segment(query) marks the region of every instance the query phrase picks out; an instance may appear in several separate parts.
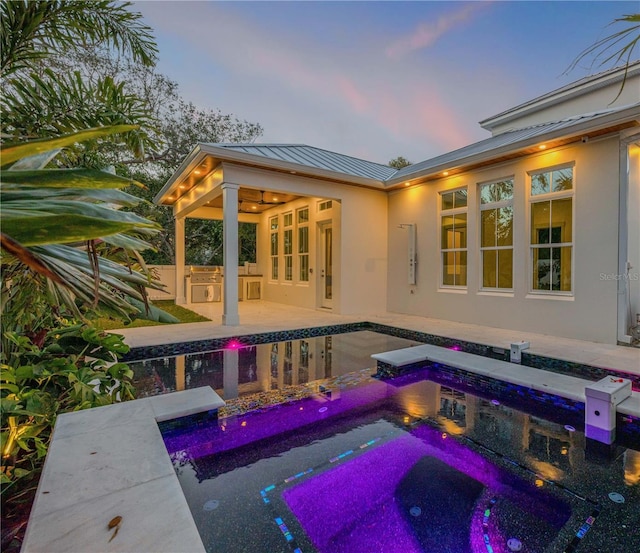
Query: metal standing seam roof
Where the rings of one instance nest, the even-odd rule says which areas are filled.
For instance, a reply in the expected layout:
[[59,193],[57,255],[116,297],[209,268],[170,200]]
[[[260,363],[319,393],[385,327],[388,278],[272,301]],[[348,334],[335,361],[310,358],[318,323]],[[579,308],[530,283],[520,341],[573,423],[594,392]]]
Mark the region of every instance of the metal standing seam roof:
[[[392,186],[408,179],[417,178],[442,171],[441,170],[476,162],[480,160],[488,161],[493,156],[504,155],[522,148],[529,147],[538,140],[561,138],[576,133],[588,132],[599,124],[603,125],[612,124],[631,117],[640,118],[640,102],[634,104],[571,117],[558,121],[539,124],[524,128],[505,132],[445,154],[408,166],[399,170],[382,164],[302,144],[248,144],[226,143],[201,143],[200,146],[240,153],[278,162],[284,162],[310,170],[318,169],[368,180],[374,185]],[[175,183],[177,178],[193,160],[189,157],[155,197],[153,202],[159,202]],[[197,149],[192,152],[191,156],[196,155]],[[616,119],[616,113],[622,114]]]
[[508,131],[442,155],[402,168],[392,176],[394,180],[406,178],[416,173],[424,172],[445,165],[457,163],[474,156],[511,146],[515,146],[519,143],[564,130],[570,131],[571,127],[580,125],[586,122],[596,120],[601,117],[625,110],[636,108],[640,117],[640,103],[634,104],[571,117],[563,120],[540,124],[512,131]]
[[396,173],[397,169],[381,164],[326,150],[302,144],[245,144],[223,143],[210,143],[202,145],[223,148],[230,150],[296,164],[305,167],[312,167],[350,175],[384,181]]

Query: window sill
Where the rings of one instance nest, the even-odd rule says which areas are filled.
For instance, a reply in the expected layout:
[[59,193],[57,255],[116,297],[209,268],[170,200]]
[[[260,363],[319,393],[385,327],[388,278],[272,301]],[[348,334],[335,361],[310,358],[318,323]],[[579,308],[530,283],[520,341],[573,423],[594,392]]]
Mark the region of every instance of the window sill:
[[511,298],[515,296],[513,290],[506,290],[502,291],[498,290],[481,290],[477,292],[477,296],[482,296],[505,297],[509,297]]
[[468,292],[467,288],[466,287],[454,288],[453,287],[449,288],[439,287],[438,292],[448,293],[459,294],[467,294]]
[[572,295],[563,294],[559,294],[555,295],[556,294],[534,293],[530,293],[525,296],[525,299],[545,300],[558,301],[574,301],[575,297]]

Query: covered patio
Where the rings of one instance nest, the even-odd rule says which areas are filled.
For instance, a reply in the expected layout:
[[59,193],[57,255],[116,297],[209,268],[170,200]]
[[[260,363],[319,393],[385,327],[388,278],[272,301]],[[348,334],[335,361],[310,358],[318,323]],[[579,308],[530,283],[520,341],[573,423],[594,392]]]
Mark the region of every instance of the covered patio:
[[[298,145],[273,145],[199,144],[154,199],[157,204],[172,206],[175,219],[176,270],[175,275],[176,303],[195,307],[193,293],[196,284],[185,262],[185,222],[188,217],[223,221],[223,264],[210,283],[201,281],[200,286],[216,286],[222,294],[205,294],[205,303],[220,301],[222,325],[240,325],[239,303],[249,297],[287,305],[345,314],[386,308],[387,256],[387,232],[386,227],[387,197],[383,179],[396,172],[392,168],[315,148]],[[238,223],[256,224],[256,261],[248,267],[238,267]],[[257,286],[252,294],[247,293],[245,280],[248,275]],[[341,269],[348,258],[349,274]]]

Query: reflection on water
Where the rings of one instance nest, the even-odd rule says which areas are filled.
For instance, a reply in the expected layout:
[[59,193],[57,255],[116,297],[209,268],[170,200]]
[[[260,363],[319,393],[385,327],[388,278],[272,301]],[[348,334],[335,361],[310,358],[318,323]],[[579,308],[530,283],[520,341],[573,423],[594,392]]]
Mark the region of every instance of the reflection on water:
[[435,418],[450,435],[466,435],[497,450],[515,452],[525,455],[540,474],[552,480],[559,481],[575,460],[573,456],[584,448],[584,434],[567,431],[563,426],[506,406],[495,400],[491,401],[471,394],[462,392],[429,380],[425,380],[400,389],[397,400],[412,418]]
[[254,393],[281,389],[287,386],[304,384],[317,380],[338,376],[354,371],[375,367],[371,354],[417,345],[418,342],[368,331],[363,331],[344,334],[303,339],[192,354],[160,359],[153,359],[129,364],[134,372],[134,381],[139,397],[143,397],[209,385],[226,400]]
[[[210,551],[229,553],[235,551],[284,553],[291,551],[278,526],[273,526],[275,508],[304,551],[374,551],[373,547],[334,548],[330,543],[324,550],[315,539],[330,522],[349,529],[337,537],[354,536],[378,541],[373,525],[383,533],[379,540],[413,523],[416,536],[431,519],[408,516],[391,530],[384,525],[395,506],[418,507],[426,514],[430,505],[448,521],[459,522],[460,504],[449,505],[450,492],[445,487],[437,497],[445,506],[434,500],[432,484],[439,490],[440,478],[433,473],[434,466],[420,466],[419,476],[394,496],[386,485],[402,466],[410,468],[423,452],[483,484],[489,490],[474,502],[473,513],[480,513],[462,528],[473,538],[470,548],[445,549],[461,553],[487,551],[483,523],[489,499],[495,498],[490,517],[497,530],[491,533],[492,551],[507,553],[506,539],[515,535],[527,545],[523,550],[549,553],[564,550],[587,521],[596,522],[583,549],[595,553],[610,551],[610,527],[621,528],[617,551],[640,551],[640,536],[631,535],[626,528],[637,528],[637,506],[640,502],[640,452],[622,449],[606,459],[589,456],[583,432],[545,418],[550,410],[544,405],[539,412],[524,412],[507,405],[507,399],[481,397],[429,379],[435,374],[426,369],[390,380],[356,379],[347,374],[330,380],[331,396],[316,394],[269,409],[239,414],[183,429],[162,432],[197,525]],[[313,339],[307,346],[294,342],[267,346],[270,380],[283,379],[290,366],[285,357],[308,352],[309,370],[313,370]],[[607,494],[614,489],[626,498],[625,507],[607,508]],[[219,501],[225,515],[215,518],[201,507],[212,498]],[[559,523],[553,523],[557,505],[549,497],[561,498]],[[361,524],[352,528],[343,513],[351,513]],[[397,546],[386,551],[437,551],[433,548],[402,549]],[[361,497],[362,510],[350,508],[354,497]],[[605,502],[603,509],[594,517],[595,505]],[[291,502],[286,509],[282,502],[288,492]],[[459,489],[466,490],[470,480],[464,480]],[[418,490],[419,498],[403,492]],[[410,441],[417,449],[403,446]],[[570,503],[571,512],[561,506]],[[310,517],[320,525],[309,524]],[[238,528],[243,528],[241,543]]]

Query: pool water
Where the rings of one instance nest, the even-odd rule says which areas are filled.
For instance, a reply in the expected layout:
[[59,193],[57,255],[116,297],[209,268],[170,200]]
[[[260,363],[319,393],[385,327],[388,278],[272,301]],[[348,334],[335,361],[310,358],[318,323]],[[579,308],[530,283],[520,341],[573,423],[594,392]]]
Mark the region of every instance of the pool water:
[[241,347],[236,342],[224,349],[127,363],[134,372],[134,381],[138,398],[203,386],[210,386],[225,400],[263,392],[285,389],[290,386],[297,386],[374,366],[370,355],[420,344],[420,342],[370,331],[360,331],[340,334],[285,341]]
[[[178,422],[161,425],[167,447],[207,552],[433,553],[583,552],[600,553],[640,551],[640,452],[615,446],[607,452],[590,453],[578,423],[564,424],[548,420],[545,413],[523,412],[509,406],[508,398],[483,398],[437,382],[432,368],[384,381],[370,377],[371,369],[361,368],[304,385],[309,393],[298,399],[185,426]],[[621,493],[626,502],[616,504],[607,497],[610,492]],[[560,420],[563,413],[553,413],[552,420]]]

